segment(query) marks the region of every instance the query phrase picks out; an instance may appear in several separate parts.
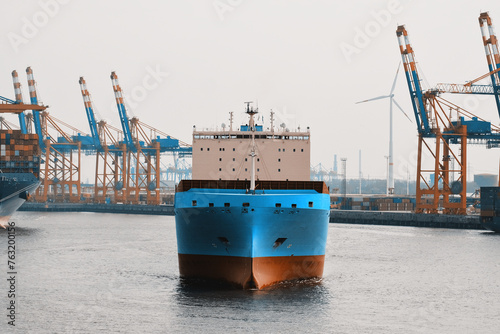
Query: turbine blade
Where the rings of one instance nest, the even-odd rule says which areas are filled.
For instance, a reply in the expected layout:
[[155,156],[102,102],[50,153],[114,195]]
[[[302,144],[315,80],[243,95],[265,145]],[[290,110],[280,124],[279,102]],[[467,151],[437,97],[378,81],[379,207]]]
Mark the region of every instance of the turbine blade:
[[395,104],[401,111],[409,120],[412,124],[413,123],[411,119],[410,118],[401,107],[394,98],[392,100]]
[[401,60],[398,65],[398,67],[394,80],[390,93],[391,96],[393,92],[394,91],[398,75],[401,63]]
[[388,95],[383,95],[385,96],[381,96],[365,100],[356,102],[355,104],[356,104],[372,101],[391,97]]

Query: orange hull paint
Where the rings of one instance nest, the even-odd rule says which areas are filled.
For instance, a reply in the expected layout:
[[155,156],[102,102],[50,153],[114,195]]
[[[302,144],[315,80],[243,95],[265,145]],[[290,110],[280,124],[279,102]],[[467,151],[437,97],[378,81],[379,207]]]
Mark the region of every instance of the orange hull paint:
[[244,289],[254,288],[261,289],[268,287],[281,282],[302,279],[322,278],[323,273],[325,256],[297,256],[275,257],[262,257],[256,258],[221,256],[179,254],[179,268],[181,277],[186,278],[198,278],[226,282]]

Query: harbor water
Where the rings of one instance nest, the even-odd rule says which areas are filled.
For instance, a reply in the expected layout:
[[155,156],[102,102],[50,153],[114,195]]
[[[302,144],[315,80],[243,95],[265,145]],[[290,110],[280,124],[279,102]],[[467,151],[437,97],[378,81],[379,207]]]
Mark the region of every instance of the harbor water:
[[94,213],[18,212],[10,220],[15,222],[15,327],[9,324],[9,297],[8,230],[0,229],[0,333],[234,333],[238,332],[265,333],[490,333],[500,332],[500,234],[485,231],[419,228],[411,227],[330,224],[324,278],[319,282],[302,282],[282,285],[265,291],[245,291],[216,287],[194,286],[181,281],[178,274],[174,217]]

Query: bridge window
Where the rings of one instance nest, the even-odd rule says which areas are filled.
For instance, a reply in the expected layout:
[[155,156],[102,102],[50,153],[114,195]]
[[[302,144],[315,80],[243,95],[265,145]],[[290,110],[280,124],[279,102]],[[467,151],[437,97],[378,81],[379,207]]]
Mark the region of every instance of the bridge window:
[[277,203],[276,202],[275,207],[281,207],[281,203]]
[[224,207],[230,207],[230,203],[224,203]]
[[297,208],[297,204],[292,204],[291,207],[293,208]]
[[308,205],[309,207],[313,207],[313,202],[309,202]]
[[249,203],[248,202],[244,202],[246,203],[243,203],[243,207],[249,207]]
[[214,203],[209,203],[209,207],[214,207]]
[[192,206],[197,206],[197,201],[196,200],[192,200]]

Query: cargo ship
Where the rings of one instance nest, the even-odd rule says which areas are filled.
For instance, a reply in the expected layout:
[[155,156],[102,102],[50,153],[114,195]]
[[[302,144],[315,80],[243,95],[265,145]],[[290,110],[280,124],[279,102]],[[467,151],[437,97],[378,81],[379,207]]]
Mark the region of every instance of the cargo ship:
[[500,232],[500,187],[480,187],[480,200],[481,206],[480,221],[482,226],[486,229],[497,232]]
[[24,134],[19,130],[10,130],[0,130],[0,226],[5,226],[11,216],[30,196],[37,188],[41,184],[38,178],[39,174],[40,158],[39,154],[38,137],[36,134]]
[[192,180],[182,180],[176,188],[175,212],[179,268],[181,278],[227,283],[243,289],[261,289],[288,281],[320,279],[323,274],[330,209],[329,190],[324,182],[310,181],[310,131],[289,131],[283,123],[278,129],[274,128],[273,112],[271,115],[271,126],[266,130],[255,122],[256,111],[247,102],[246,111],[250,122],[233,131],[233,118],[231,113],[229,130],[224,126],[220,131],[193,131],[193,151]]

